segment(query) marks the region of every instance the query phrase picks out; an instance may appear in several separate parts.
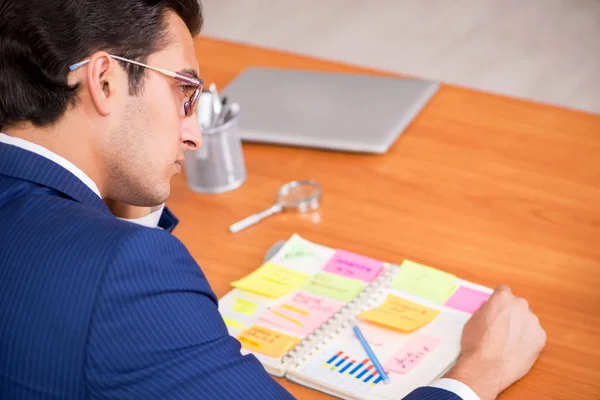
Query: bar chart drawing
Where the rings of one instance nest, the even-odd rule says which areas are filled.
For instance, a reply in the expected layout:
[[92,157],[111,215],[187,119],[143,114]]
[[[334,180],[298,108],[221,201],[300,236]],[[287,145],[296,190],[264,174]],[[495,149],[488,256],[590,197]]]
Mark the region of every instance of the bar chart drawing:
[[378,385],[383,379],[378,373],[376,369],[368,358],[362,359],[358,359],[354,358],[340,350],[327,359],[323,365],[324,368],[337,372],[342,376],[366,383],[372,385]]

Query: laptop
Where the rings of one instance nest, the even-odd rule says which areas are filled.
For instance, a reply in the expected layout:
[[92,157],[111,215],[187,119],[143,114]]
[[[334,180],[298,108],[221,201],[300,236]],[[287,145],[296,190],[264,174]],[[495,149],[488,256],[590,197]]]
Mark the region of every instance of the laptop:
[[240,104],[239,133],[242,141],[314,148],[338,151],[370,153],[385,153],[439,89],[439,83],[427,80],[349,73],[329,72],[261,67],[252,67],[244,70],[231,81],[221,92],[232,102]]

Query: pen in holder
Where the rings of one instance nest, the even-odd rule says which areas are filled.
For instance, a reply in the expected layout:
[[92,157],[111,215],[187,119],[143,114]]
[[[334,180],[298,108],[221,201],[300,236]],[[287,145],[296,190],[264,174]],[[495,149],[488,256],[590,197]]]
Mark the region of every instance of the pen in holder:
[[217,119],[208,126],[202,126],[201,120],[203,116],[199,113],[198,118],[202,129],[203,141],[202,145],[199,149],[186,152],[185,169],[187,184],[192,191],[200,193],[210,193],[214,194],[226,192],[237,188],[242,185],[246,178],[246,169],[241,140],[238,133],[239,107],[238,103],[232,103],[228,107],[224,107],[220,114],[211,117]]

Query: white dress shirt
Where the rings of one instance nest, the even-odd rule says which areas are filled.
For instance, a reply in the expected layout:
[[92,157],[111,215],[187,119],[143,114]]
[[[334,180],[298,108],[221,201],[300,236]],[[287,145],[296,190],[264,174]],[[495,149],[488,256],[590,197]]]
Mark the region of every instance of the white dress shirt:
[[[39,145],[33,143],[22,139],[13,137],[0,133],[0,142],[7,143],[38,154],[60,165],[75,175],[95,193],[101,198],[98,188],[91,178],[80,169],[64,158]],[[464,400],[480,400],[473,390],[461,382],[447,378],[443,378],[435,381],[428,385],[429,386],[447,390],[456,394]],[[157,227],[161,215],[165,204],[153,208],[151,214],[141,218],[135,219],[124,219],[127,221],[150,227]]]

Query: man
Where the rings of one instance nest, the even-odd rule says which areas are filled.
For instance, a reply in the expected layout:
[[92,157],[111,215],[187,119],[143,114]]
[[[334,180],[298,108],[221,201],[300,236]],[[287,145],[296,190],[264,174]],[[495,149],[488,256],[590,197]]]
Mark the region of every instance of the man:
[[[217,308],[217,300],[200,268],[184,247],[170,232],[178,221],[162,205],[170,194],[170,178],[180,172],[184,152],[201,146],[200,133],[193,112],[201,84],[192,38],[201,30],[202,18],[197,0],[0,0],[0,132],[0,209],[0,399],[288,399],[292,396],[268,375],[254,356],[241,356],[239,341],[229,336]],[[412,393],[407,399],[491,399],[528,372],[545,343],[545,333],[525,300],[515,297],[507,287],[499,287],[491,298],[473,317],[463,332],[461,359],[447,377]]]

